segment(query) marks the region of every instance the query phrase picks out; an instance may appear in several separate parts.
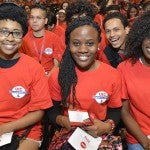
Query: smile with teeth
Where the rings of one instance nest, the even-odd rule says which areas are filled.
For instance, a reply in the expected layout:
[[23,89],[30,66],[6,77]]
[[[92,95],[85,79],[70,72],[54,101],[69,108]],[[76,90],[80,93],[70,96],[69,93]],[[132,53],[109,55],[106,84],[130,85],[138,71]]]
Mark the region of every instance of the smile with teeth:
[[117,39],[111,39],[111,41],[110,39],[111,43],[115,43],[119,40]]
[[12,49],[14,46],[14,44],[5,44],[5,47],[8,49]]
[[150,48],[147,48],[147,51],[150,52]]
[[79,56],[79,60],[84,61],[88,59],[88,56]]

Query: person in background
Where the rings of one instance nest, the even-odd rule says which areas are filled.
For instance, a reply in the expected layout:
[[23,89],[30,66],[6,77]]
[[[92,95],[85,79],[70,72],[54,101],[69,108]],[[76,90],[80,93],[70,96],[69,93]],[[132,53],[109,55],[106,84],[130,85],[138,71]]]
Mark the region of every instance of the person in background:
[[[68,25],[72,20],[73,20],[77,18],[87,16],[91,18],[96,22],[98,23],[95,19],[95,15],[96,15],[93,5],[94,4],[90,4],[92,3],[86,0],[76,0],[75,2],[71,3],[68,7],[66,11],[66,20]],[[103,51],[106,46],[107,46],[108,42],[106,38],[105,33],[104,33],[101,25],[99,24],[100,27],[102,32],[101,33],[101,43],[99,44],[99,48],[97,52],[97,59],[99,58],[98,56],[100,51]]]
[[[113,138],[112,133],[119,120],[120,116],[120,112],[122,103],[120,98],[121,90],[121,80],[119,72],[114,68],[100,61],[95,59],[97,52],[99,43],[101,39],[100,36],[100,29],[98,25],[90,18],[86,17],[82,17],[78,18],[71,22],[66,31],[66,49],[61,61],[60,68],[56,70],[52,74],[49,79],[49,83],[50,91],[54,106],[51,110],[51,107],[47,112],[47,117],[52,125],[53,125],[59,130],[58,126],[62,128],[64,132],[58,132],[57,139],[53,138],[49,146],[49,150],[54,149],[68,149],[72,148],[67,141],[70,135],[74,130],[75,126],[72,126],[68,116],[68,110],[78,110],[88,112],[89,115],[93,115],[93,121],[83,129],[86,131],[86,132],[94,137],[102,137],[104,141],[102,142],[100,147],[110,148],[115,149],[121,147],[120,141],[116,142],[114,136]],[[59,106],[62,106],[63,112],[59,109]],[[115,140],[112,145],[110,139]],[[76,126],[82,127],[82,123]]]
[[66,11],[64,9],[60,9],[57,14],[57,25],[61,26],[65,31],[67,26],[66,19]]
[[54,32],[55,34],[59,36],[63,43],[65,43],[65,32],[64,28],[60,27],[62,26],[57,25],[57,18],[55,14],[51,12],[50,12],[48,16],[48,20],[46,26],[47,26],[47,30]]
[[64,9],[66,12],[67,7],[68,9],[69,3],[64,1],[61,5],[61,9]]
[[[36,61],[32,58],[26,55],[19,52],[19,49],[22,43],[24,37],[27,32],[28,28],[27,21],[27,17],[24,9],[15,4],[6,2],[6,3],[0,4],[0,84],[0,100],[1,104],[0,111],[0,136],[8,133],[13,131],[13,136],[21,136],[25,131],[28,127],[32,125],[32,128],[27,136],[21,141],[20,141],[18,150],[38,150],[41,142],[41,124],[40,122],[44,114],[44,110],[52,106],[52,104],[49,92],[48,82],[43,70],[42,66]],[[2,137],[1,140],[2,143]]]
[[128,8],[127,11],[127,17],[130,25],[131,27],[134,21],[139,15],[139,9],[137,5],[135,4],[130,3]]
[[117,12],[120,12],[120,6],[118,5],[108,5],[110,6],[106,7],[106,14]]
[[150,12],[147,12],[137,18],[133,24],[131,28],[127,39],[125,48],[127,53],[127,60],[118,65],[118,69],[121,73],[122,77],[122,97],[123,101],[122,114],[122,118],[127,129],[127,133],[126,136],[128,144],[128,150],[149,150],[150,148],[150,93],[149,91],[150,87],[150,76],[149,78],[150,72]]
[[129,24],[127,18],[123,14],[115,12],[116,13],[111,13],[106,16],[103,22],[103,26],[106,34],[106,36],[110,44],[103,50],[105,51],[101,51],[100,57],[99,59],[104,62],[111,65],[112,66],[116,68],[120,62],[122,62],[125,58],[125,52],[126,54],[125,48],[125,44],[126,38],[128,34],[130,27],[129,29]]
[[145,12],[150,11],[150,1],[144,3],[142,9],[143,7],[143,12]]
[[58,67],[62,56],[64,45],[59,37],[55,34],[45,29],[45,25],[46,25],[48,20],[47,15],[46,8],[44,5],[38,4],[36,4],[31,7],[31,11],[29,21],[30,26],[32,29],[26,35],[23,40],[23,44],[20,50],[22,52],[36,59],[43,67],[47,76],[49,76],[55,67]]

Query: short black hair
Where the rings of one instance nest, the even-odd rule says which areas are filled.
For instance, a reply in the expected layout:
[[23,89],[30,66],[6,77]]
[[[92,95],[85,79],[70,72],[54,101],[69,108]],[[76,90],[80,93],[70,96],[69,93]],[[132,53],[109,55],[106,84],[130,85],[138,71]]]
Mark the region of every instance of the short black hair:
[[108,20],[113,19],[119,19],[123,25],[124,27],[124,28],[128,26],[129,26],[129,24],[128,20],[126,16],[118,12],[113,12],[115,13],[111,13],[106,16],[103,21],[103,27],[105,30],[105,24]]
[[57,22],[57,18],[56,15],[52,12],[50,12],[48,16],[48,20],[47,25],[51,25],[50,26],[54,24],[55,26]]
[[43,4],[37,3],[31,6],[31,10],[34,9],[40,9],[45,13],[45,17],[47,17],[47,9],[45,5]]
[[99,25],[94,21],[93,20],[91,17],[85,16],[86,17],[77,18],[70,23],[66,30],[65,34],[66,42],[66,46],[70,40],[70,33],[75,29],[81,26],[88,25],[92,26],[93,27],[97,30],[98,34],[98,39],[100,42],[101,38],[100,36],[101,32]]
[[111,10],[116,10],[120,12],[120,6],[118,5],[108,5],[110,6],[106,7],[106,12],[113,11]]
[[7,20],[7,19],[18,22],[21,26],[23,31],[23,35],[24,37],[27,32],[28,30],[27,16],[25,10],[19,6],[13,3],[7,2],[5,3],[0,4],[0,20]]
[[78,15],[79,16],[83,14],[85,14],[87,16],[92,18],[93,20],[94,18],[96,14],[96,13],[93,6],[89,1],[85,0],[76,0],[76,1],[70,4],[69,5],[66,10],[66,19],[67,23],[70,23],[72,19],[73,14],[74,15]]

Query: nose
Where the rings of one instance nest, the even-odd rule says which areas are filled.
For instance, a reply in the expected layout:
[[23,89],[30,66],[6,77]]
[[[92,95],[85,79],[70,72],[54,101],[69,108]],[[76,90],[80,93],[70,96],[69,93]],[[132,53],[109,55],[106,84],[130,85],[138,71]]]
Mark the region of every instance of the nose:
[[88,48],[87,48],[86,44],[82,44],[79,49],[80,54],[81,53],[85,53],[88,52]]
[[12,41],[14,40],[13,33],[9,33],[8,37],[7,35],[7,40]]
[[110,37],[113,37],[115,35],[113,30],[111,30],[110,33]]

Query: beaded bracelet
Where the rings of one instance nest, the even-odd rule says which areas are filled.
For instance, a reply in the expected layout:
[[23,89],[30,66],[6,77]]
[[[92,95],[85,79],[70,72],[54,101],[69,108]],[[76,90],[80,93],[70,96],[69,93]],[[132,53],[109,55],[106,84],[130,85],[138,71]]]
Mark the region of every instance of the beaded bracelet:
[[115,124],[113,120],[111,119],[107,119],[105,122],[110,124],[111,126],[111,131],[110,129],[109,133],[110,135],[113,131],[115,127]]

